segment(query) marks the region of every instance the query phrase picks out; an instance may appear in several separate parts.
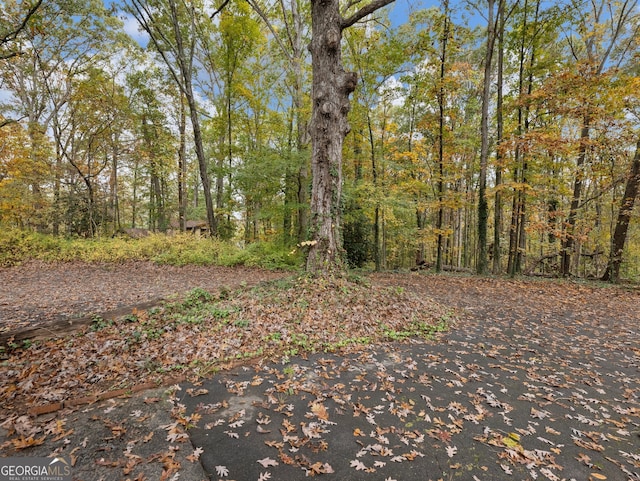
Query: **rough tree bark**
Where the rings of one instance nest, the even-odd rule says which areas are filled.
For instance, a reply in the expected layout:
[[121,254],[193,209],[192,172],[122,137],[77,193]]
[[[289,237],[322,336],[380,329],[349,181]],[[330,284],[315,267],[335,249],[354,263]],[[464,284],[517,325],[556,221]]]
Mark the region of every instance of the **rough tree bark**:
[[[494,10],[495,0],[488,0],[487,44],[484,61],[484,75],[482,101],[481,134],[480,174],[478,200],[478,260],[476,268],[477,273],[483,275],[487,273],[488,263],[487,231],[488,223],[488,202],[486,194],[487,182],[487,169],[489,153],[489,108],[491,88],[491,82],[492,64],[496,35],[496,26],[494,18]],[[502,8],[503,1],[499,0],[499,9]]]
[[443,233],[444,211],[444,148],[445,118],[445,86],[447,53],[448,41],[450,37],[450,12],[448,0],[443,0],[444,22],[441,40],[439,85],[437,97],[438,103],[438,123],[439,127],[438,134],[438,180],[437,184],[438,194],[438,211],[436,224],[437,238],[436,272],[441,272],[443,265],[444,236]]
[[185,232],[185,227],[187,203],[186,189],[187,167],[186,144],[186,112],[184,95],[180,91],[179,108],[180,115],[179,126],[179,134],[180,138],[178,152],[178,206],[179,228],[181,232]]
[[311,219],[311,244],[307,260],[307,271],[314,274],[335,272],[344,268],[341,234],[342,150],[344,139],[349,131],[347,117],[350,107],[349,95],[354,91],[357,84],[357,74],[343,70],[341,53],[342,32],[363,18],[395,0],[375,0],[347,18],[343,18],[338,0],[312,0],[312,39],[309,47],[312,57],[312,115],[310,126],[312,149],[311,160],[312,176]]
[[601,279],[605,281],[618,282],[620,267],[629,224],[635,201],[638,196],[640,185],[640,139],[637,144],[634,158],[626,185],[625,192],[621,202],[615,229],[611,244],[611,249],[607,268]]
[[499,274],[501,271],[501,241],[503,213],[501,188],[503,171],[503,154],[501,148],[504,134],[503,99],[504,71],[504,51],[505,15],[503,2],[498,9],[498,18],[497,22],[498,26],[497,36],[498,44],[497,52],[498,56],[497,61],[497,93],[496,116],[496,160],[495,183],[496,188],[494,196],[494,230],[493,253],[493,259],[492,274]]

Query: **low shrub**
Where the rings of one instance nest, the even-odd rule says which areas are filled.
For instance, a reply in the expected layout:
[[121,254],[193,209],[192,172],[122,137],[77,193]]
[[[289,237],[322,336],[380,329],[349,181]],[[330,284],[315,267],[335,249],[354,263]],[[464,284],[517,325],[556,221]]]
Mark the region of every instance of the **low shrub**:
[[267,242],[251,243],[243,249],[238,248],[238,250],[226,252],[224,256],[220,259],[220,264],[229,266],[240,265],[253,267],[255,266],[270,269],[286,269],[290,270],[299,268],[302,264],[303,259],[301,252],[288,250],[279,243]]
[[81,261],[90,263],[109,262],[122,262],[136,260],[148,260],[161,264],[178,265],[217,265],[232,266],[241,265],[262,267],[272,269],[297,269],[302,263],[301,253],[291,253],[278,243],[255,243],[243,248],[232,242],[225,242],[217,239],[201,238],[188,234],[167,235],[163,234],[154,234],[138,239],[122,237],[85,239],[81,238],[68,238],[23,231],[16,229],[0,229],[0,265],[5,267],[36,259],[51,262]]

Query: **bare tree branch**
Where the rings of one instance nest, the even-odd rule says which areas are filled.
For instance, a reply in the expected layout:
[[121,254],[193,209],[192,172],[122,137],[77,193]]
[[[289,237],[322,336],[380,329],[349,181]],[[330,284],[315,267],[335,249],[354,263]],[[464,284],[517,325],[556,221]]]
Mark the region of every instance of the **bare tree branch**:
[[162,47],[158,38],[159,33],[162,39],[166,42],[173,48],[170,41],[161,32],[153,28],[154,20],[153,15],[140,0],[132,0],[131,5],[135,11],[131,11],[140,26],[149,36],[156,50],[162,57],[172,77],[183,94],[186,94],[184,84],[175,68],[174,69],[173,63]]
[[283,20],[285,27],[285,29],[289,43],[289,44],[293,49],[294,43],[294,42],[292,34],[292,29],[288,21],[286,8],[283,0],[279,0],[279,2],[283,15]]
[[353,25],[360,20],[368,15],[385,6],[389,4],[394,2],[396,0],[375,0],[367,5],[363,7],[348,18],[342,20],[341,25],[341,29],[343,30]]
[[262,9],[255,1],[251,0],[247,0],[247,2],[251,7],[262,19],[265,23],[275,39],[284,55],[286,56],[289,61],[290,66],[293,62],[293,58],[290,53],[286,48],[283,43],[280,37],[275,30],[267,15]]
[[611,10],[611,39],[601,60],[598,71],[602,72],[618,39],[622,34],[624,27],[627,23],[636,6],[636,2],[630,2],[627,0],[621,6],[619,15],[617,21],[614,21],[613,13]]
[[30,8],[22,22],[16,29],[4,35],[0,40],[0,45],[7,43],[7,42],[15,40],[19,34],[26,26],[29,20],[35,13],[43,2],[43,0],[37,0],[35,4]]
[[17,121],[13,119],[2,119],[4,120],[0,121],[0,129],[4,128],[5,126],[17,123]]
[[363,0],[352,0],[347,4],[345,5],[341,12],[343,15],[351,8],[361,2]]
[[[27,24],[30,19],[35,13],[43,2],[43,0],[38,0],[29,10],[24,18],[22,22],[18,27],[11,31],[5,34],[0,40],[0,48],[13,41],[15,41],[20,32],[26,28]],[[22,54],[23,53],[17,50],[15,51],[11,51],[0,53],[0,60],[7,60]]]
[[217,15],[224,9],[229,2],[231,0],[224,0],[224,1],[220,7],[214,12],[211,14],[210,19],[212,19]]
[[21,54],[21,52],[19,51],[12,51],[14,52],[9,52],[5,54],[0,54],[0,60],[7,60],[11,58],[15,57]]

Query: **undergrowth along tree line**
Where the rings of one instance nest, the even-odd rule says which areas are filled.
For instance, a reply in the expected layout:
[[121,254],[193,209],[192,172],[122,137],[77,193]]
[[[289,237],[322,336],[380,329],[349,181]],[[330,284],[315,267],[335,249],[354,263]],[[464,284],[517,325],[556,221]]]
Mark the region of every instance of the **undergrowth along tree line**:
[[[594,276],[640,276],[640,233],[636,198],[638,181],[639,97],[638,2],[491,0],[478,3],[443,0],[431,8],[415,12],[398,26],[392,6],[343,31],[342,56],[346,68],[359,74],[349,113],[350,131],[343,146],[343,243],[347,260],[354,266],[370,265],[380,269],[429,264],[503,273],[535,273]],[[0,221],[3,227],[69,236],[108,237],[128,227],[160,232],[184,230],[187,220],[206,220],[216,239],[247,245],[268,241],[288,252],[309,238],[311,81],[310,74],[310,6],[308,2],[227,2],[225,6],[163,0],[123,2],[122,12],[83,0],[36,4],[11,0],[0,6],[5,23],[0,34]],[[159,38],[155,43],[124,28],[146,11],[158,13],[149,27]],[[185,90],[190,81],[196,103],[189,103]]]
[[171,236],[161,233],[154,233],[139,239],[133,239],[121,236],[86,238],[55,236],[15,229],[0,231],[0,267],[9,267],[31,260],[37,260],[47,262],[72,262],[76,261],[95,263],[141,261],[151,261],[156,263],[181,266],[186,265],[207,265],[259,267],[273,269],[298,270],[302,263],[302,252],[298,250],[284,250],[280,244],[271,242],[254,243],[242,248],[230,242],[217,239],[201,238],[185,233],[177,233]]

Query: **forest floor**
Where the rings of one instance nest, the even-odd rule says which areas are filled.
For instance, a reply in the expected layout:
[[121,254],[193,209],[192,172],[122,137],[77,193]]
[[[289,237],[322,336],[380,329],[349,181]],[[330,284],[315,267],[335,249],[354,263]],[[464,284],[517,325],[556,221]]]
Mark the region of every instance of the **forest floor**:
[[90,315],[98,315],[120,308],[181,295],[196,287],[214,291],[223,288],[235,288],[244,285],[250,286],[287,275],[286,273],[253,268],[188,265],[182,267],[156,264],[148,261],[135,261],[119,263],[99,263],[93,264],[81,262],[48,263],[40,261],[30,261],[18,266],[0,268],[0,332],[28,327]]
[[[243,341],[226,349],[256,349],[248,338],[276,340],[267,333],[285,332],[280,320],[295,310],[303,327],[317,315],[322,322],[294,338],[310,345],[315,331],[334,330],[331,340],[340,339],[339,324],[356,337],[375,329],[372,319],[381,317],[388,342],[369,342],[330,352],[296,353],[254,360],[192,382],[182,381],[172,388],[120,392],[121,396],[87,405],[60,404],[61,410],[37,417],[24,415],[29,390],[33,399],[54,401],[57,394],[84,396],[88,390],[71,364],[76,362],[95,378],[107,375],[95,367],[101,363],[119,365],[119,377],[140,367],[130,351],[121,351],[116,336],[132,338],[125,322],[84,336],[107,347],[100,348],[76,338],[64,345],[85,346],[77,357],[56,359],[51,350],[63,344],[46,343],[31,353],[10,355],[2,365],[0,392],[5,431],[0,430],[0,445],[6,454],[29,456],[66,455],[74,462],[74,479],[92,480],[209,479],[243,480],[296,479],[317,475],[333,479],[402,481],[407,479],[446,480],[546,479],[551,480],[640,480],[640,294],[637,290],[567,281],[504,279],[418,273],[368,275],[366,290],[343,284],[314,298],[319,286],[282,288],[242,297],[237,302],[261,302],[228,321],[226,327],[243,330]],[[10,270],[0,272],[3,312],[15,312],[22,298],[51,316],[72,311],[45,306],[51,296],[61,306],[78,298],[78,291],[58,286],[57,292],[30,287],[30,280],[46,274],[26,275],[35,266],[27,266],[25,276]],[[167,295],[172,291],[150,291],[156,276],[170,277],[171,269],[161,268],[145,281],[130,282],[136,270],[155,269],[151,266],[102,266],[130,303]],[[286,275],[253,270],[179,269],[195,285],[179,281],[173,286],[221,289],[213,280],[217,271],[232,287]],[[400,323],[422,316],[448,320],[448,332],[422,338],[405,337]],[[183,350],[204,349],[205,342],[188,344],[204,326],[187,324],[189,336],[180,324],[161,335],[181,338]],[[91,275],[81,282],[102,310],[118,306],[118,295],[91,285]],[[64,389],[54,389],[49,377],[34,378],[38,362],[50,372],[58,365],[66,378]],[[74,275],[64,268],[48,280],[64,285],[88,268],[79,265]],[[224,330],[210,344],[223,343],[222,337],[234,337],[236,331]],[[281,303],[275,302],[263,293],[285,292]],[[19,290],[5,289],[11,279],[22,279]],[[165,351],[178,349],[163,336]],[[146,353],[155,349],[149,338]],[[326,296],[340,297],[335,303]]]

